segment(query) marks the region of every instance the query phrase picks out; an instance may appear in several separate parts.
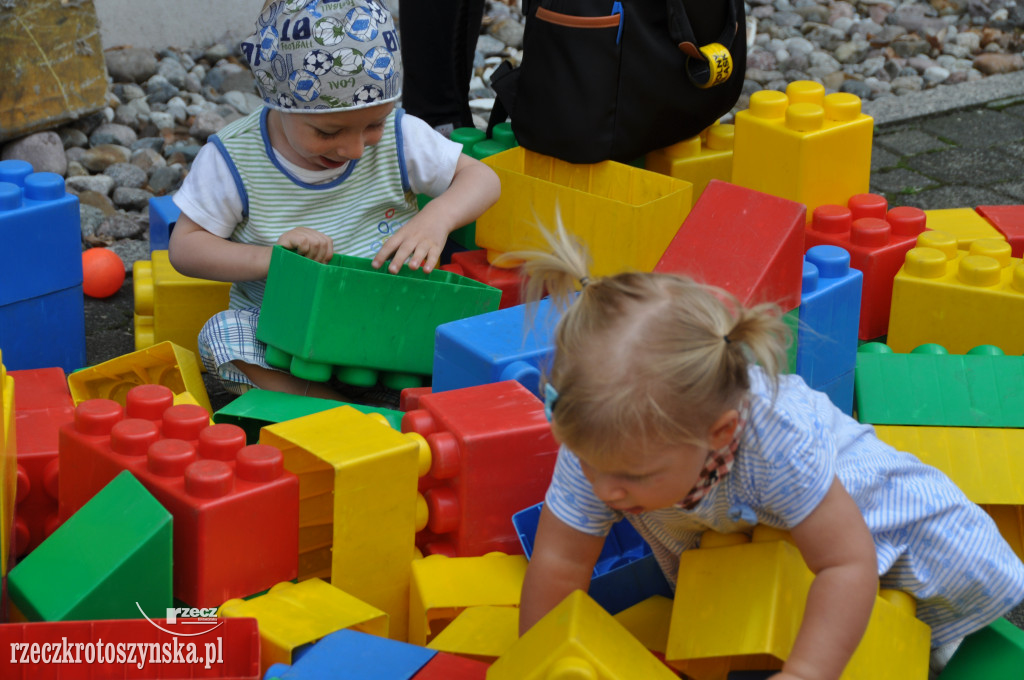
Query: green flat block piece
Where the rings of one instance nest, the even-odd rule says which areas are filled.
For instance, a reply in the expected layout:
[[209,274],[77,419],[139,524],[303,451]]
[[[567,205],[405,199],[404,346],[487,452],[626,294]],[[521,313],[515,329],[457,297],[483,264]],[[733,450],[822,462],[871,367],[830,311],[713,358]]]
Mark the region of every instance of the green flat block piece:
[[938,345],[923,345],[908,353],[895,353],[885,344],[868,342],[858,349],[855,373],[855,406],[860,422],[881,425],[905,425],[1014,428],[1024,427],[1024,356],[1006,356],[997,347],[978,346],[963,355],[952,355]]
[[152,619],[164,617],[172,602],[172,516],[127,470],[118,475],[13,569],[8,576],[8,589],[12,601],[29,621],[56,621],[142,618],[139,607]]
[[1024,676],[1024,630],[1019,629],[1006,619],[1002,617],[986,627],[967,636],[954,654],[941,674],[942,680],[1018,680]]
[[268,344],[267,362],[305,379],[326,381],[333,373],[343,382],[359,385],[374,385],[380,373],[384,384],[397,389],[421,384],[432,371],[435,330],[441,324],[497,310],[502,292],[496,288],[437,268],[429,274],[404,267],[396,274],[389,273],[386,266],[374,270],[371,260],[336,254],[327,265],[316,262],[277,245],[273,250],[267,285],[257,329],[257,338]]
[[394,410],[300,395],[295,395],[259,389],[251,389],[235,399],[213,414],[213,422],[237,425],[245,431],[248,444],[258,443],[261,428],[266,425],[282,422],[346,405],[350,406],[364,413],[378,413],[384,416],[393,429],[400,430],[403,412]]

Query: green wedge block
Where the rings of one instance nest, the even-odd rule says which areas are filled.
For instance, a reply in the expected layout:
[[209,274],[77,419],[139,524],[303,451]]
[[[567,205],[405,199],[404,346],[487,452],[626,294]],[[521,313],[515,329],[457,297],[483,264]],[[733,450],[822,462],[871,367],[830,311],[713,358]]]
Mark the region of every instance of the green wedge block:
[[57,621],[142,618],[143,612],[151,618],[163,618],[172,603],[172,517],[127,470],[116,477],[15,567],[8,576],[8,589],[11,600],[28,621]]
[[1006,619],[1002,618],[966,637],[941,674],[942,680],[1018,680],[1024,676],[1024,630],[1019,629]]

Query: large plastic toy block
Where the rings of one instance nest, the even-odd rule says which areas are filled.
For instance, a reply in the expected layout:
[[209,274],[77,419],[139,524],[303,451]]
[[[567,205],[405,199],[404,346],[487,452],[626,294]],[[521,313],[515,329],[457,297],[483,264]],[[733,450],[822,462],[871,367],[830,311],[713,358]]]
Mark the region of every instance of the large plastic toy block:
[[693,185],[692,202],[698,201],[709,181],[713,179],[731,182],[734,141],[734,124],[717,124],[708,128],[703,135],[694,137],[646,154],[644,167],[650,171],[656,172],[689,182]]
[[558,449],[540,401],[516,380],[422,395],[418,408],[405,414],[402,424],[403,432],[416,432],[426,438],[431,454],[430,472],[421,479],[419,485],[428,509],[427,530],[417,535],[417,544],[424,553],[466,557],[482,555],[494,551],[519,554],[522,549],[511,518],[515,512],[541,501],[550,481]]
[[[588,594],[609,613],[616,614],[654,595],[672,596],[672,591],[649,546],[640,536],[628,521],[621,520],[613,525],[595,565]],[[513,514],[512,519],[527,559],[532,556],[533,546],[543,502]]]
[[172,196],[150,197],[149,202],[149,218],[150,226],[149,231],[150,253],[160,250],[168,250],[170,233],[180,215],[181,211],[174,202]]
[[750,98],[749,108],[736,114],[732,182],[745,187],[804,204],[810,215],[819,205],[844,204],[852,195],[868,192],[873,130],[873,119],[862,113],[860,98],[847,92],[826,95],[823,85],[809,81],[797,81],[789,84],[785,94],[770,90],[755,91]]
[[540,378],[542,371],[548,369],[554,350],[554,331],[560,315],[549,299],[545,298],[537,303],[520,305],[448,323],[438,327],[435,344],[432,391],[440,392],[507,380],[516,380],[536,396],[540,397]]
[[[847,375],[852,376],[856,362],[863,273],[850,267],[850,254],[839,246],[819,245],[809,249],[804,257],[803,290],[800,306],[800,321],[798,333],[796,371],[812,388],[820,390]],[[848,393],[829,394],[834,403],[847,414],[852,415],[853,385],[851,379],[842,384],[850,388]]]
[[615,620],[621,624],[648,649],[664,658],[664,654],[666,650],[671,619],[673,600],[669,597],[658,595],[654,595],[614,615]]
[[[48,172],[33,173],[31,164],[20,160],[0,160],[0,283],[0,307],[81,286],[83,278],[81,255],[81,234],[78,197],[66,192],[63,176]],[[12,357],[8,357],[9,366],[15,367]]]
[[981,507],[991,516],[1001,534],[1018,557],[1024,562],[1024,506],[994,505],[982,505]]
[[899,207],[888,211],[885,197],[869,194],[852,196],[844,205],[823,205],[816,209],[806,230],[806,244],[808,248],[820,245],[834,245],[842,248],[850,254],[850,267],[863,272],[863,287],[858,338],[866,340],[883,336],[887,331],[891,304],[893,279],[903,264],[906,252],[914,247],[918,235],[925,231],[926,219],[924,211],[910,207]]
[[519,637],[518,631],[519,611],[517,607],[499,606],[473,606],[463,610],[440,631],[428,644],[429,648],[483,661],[492,662],[510,648]]
[[[6,650],[14,650],[14,656],[7,654],[0,658],[0,675],[7,680],[34,680],[38,678],[84,679],[117,678],[127,680],[190,680],[194,678],[221,678],[233,680],[258,680],[260,651],[256,619],[247,618],[218,620],[214,623],[197,625],[197,621],[178,621],[171,623],[154,618],[151,622],[141,618],[94,621],[71,621],[24,623],[0,625],[0,645]],[[35,647],[37,663],[21,662],[23,652],[27,661]]]
[[10,571],[7,581],[11,600],[26,619],[32,621],[52,621],[138,617],[140,610],[151,618],[160,616],[171,603],[172,515],[126,470],[97,491],[94,497]]
[[409,643],[425,645],[466,607],[490,605],[495,606],[518,607],[527,561],[524,556],[493,553],[479,557],[448,557],[441,555],[432,555],[412,561],[412,578],[409,599]]
[[582,591],[577,590],[572,593],[540,620],[491,666],[487,676],[489,680],[567,680],[571,678],[592,678],[596,680],[624,680],[634,678],[657,680],[678,679],[677,675],[649,651],[620,624]]
[[479,249],[457,252],[452,255],[450,264],[444,265],[441,269],[469,278],[499,289],[502,293],[498,309],[502,309],[520,304],[521,289],[524,281],[519,269],[502,268],[491,265],[487,260],[486,250]]
[[226,602],[218,609],[218,616],[231,618],[238,617],[251,617],[258,621],[261,646],[260,668],[262,674],[273,664],[292,664],[309,646],[330,633],[347,628],[379,636],[387,636],[388,629],[387,614],[319,579],[314,578],[297,583],[283,582],[274,586],[266,593],[247,600],[233,599]]
[[34,549],[46,536],[50,535],[59,523],[58,516],[57,474],[58,470],[58,435],[60,427],[73,419],[74,405],[69,392],[64,370],[57,368],[10,371],[19,392],[15,412],[18,451],[17,460],[17,494],[13,539],[15,556],[20,557]]
[[967,250],[974,241],[978,239],[988,238],[1003,239],[1003,235],[987,220],[975,210],[970,208],[956,208],[952,209],[939,209],[925,210],[928,228],[932,230],[940,231],[951,234],[956,237],[959,249]]
[[718,180],[711,180],[653,271],[688,275],[701,282],[720,287],[733,294],[745,305],[767,302],[778,303],[785,312],[796,308],[800,303],[804,241],[805,209],[803,205]]
[[194,607],[216,606],[230,598],[247,596],[297,576],[299,508],[299,484],[296,476],[284,470],[282,452],[268,445],[246,445],[244,430],[229,424],[210,425],[208,412],[196,405],[174,405],[171,390],[160,385],[143,385],[128,392],[124,408],[110,399],[91,399],[76,406],[74,421],[60,429],[59,507],[61,517],[67,517],[86,502],[105,482],[125,469],[131,472],[174,517],[174,593],[177,598]]
[[[258,443],[261,428],[267,425],[286,421],[339,407],[343,403],[333,400],[276,392],[268,390],[252,389],[233,400],[213,414],[213,422],[218,423],[227,423],[239,426],[245,431],[248,443]],[[403,413],[395,410],[358,404],[345,404],[364,413],[377,413],[383,416],[395,430],[399,430]]]
[[1024,205],[1004,206],[977,206],[977,212],[987,220],[1011,245],[1012,257],[1024,257]]
[[290,667],[283,664],[274,664],[267,669],[263,680],[319,680],[329,678],[343,678],[347,680],[410,680],[437,652],[423,647],[347,629],[328,635],[314,645]]
[[[724,677],[730,671],[780,669],[790,652],[802,622],[807,595],[814,577],[797,549],[780,530],[756,526],[751,539],[744,534],[703,534],[700,548],[682,552],[676,592],[687,594],[674,602],[666,659],[670,664],[696,680],[707,680]],[[841,677],[845,680],[925,678],[928,669],[930,628],[914,617],[916,607],[912,597],[902,592],[883,590],[876,599],[866,632]],[[738,634],[737,621],[743,621],[742,634]],[[715,586],[729,582],[727,590]]]
[[586,246],[592,259],[592,273],[598,277],[626,270],[651,271],[686,217],[692,204],[692,186],[689,182],[611,161],[594,164],[574,164],[517,147],[483,160],[500,176],[502,190],[500,200],[477,219],[477,245],[487,249],[490,262],[500,253],[528,249],[544,249],[545,244],[537,226],[553,230],[560,223]]
[[[3,357],[0,353],[0,582],[7,573],[9,557],[13,541],[14,515],[17,487],[17,449],[15,431],[15,386],[13,378],[8,374],[3,363]],[[4,610],[0,600],[0,614]]]
[[365,414],[346,406],[263,427],[260,441],[282,449],[286,468],[299,476],[300,494],[299,578],[330,576],[332,585],[389,614],[389,637],[405,640],[408,626],[409,586],[416,530],[425,525],[423,499],[417,494],[417,479],[428,467],[429,454],[422,437],[396,432],[377,414]]
[[1012,680],[1019,677],[1024,666],[1024,631],[1002,617],[986,627],[967,636],[958,648],[942,672],[942,680],[972,680],[976,678],[984,678],[994,680]]
[[486,662],[476,660],[444,652],[438,652],[421,669],[415,676],[415,680],[485,680],[490,664]]
[[[373,386],[380,376],[385,385],[397,389],[420,385],[432,369],[435,331],[438,325],[469,316],[496,310],[502,292],[482,283],[438,269],[428,274],[403,267],[397,275],[371,267],[371,260],[335,254],[328,264],[319,263],[277,245],[273,251],[256,337],[267,344],[266,361],[307,380],[326,381],[333,374],[345,384]],[[295,304],[298,295],[305,301],[300,305]]]
[[171,341],[198,354],[197,337],[204,324],[215,314],[228,308],[230,283],[187,277],[177,272],[170,263],[167,250],[152,251],[150,261],[138,260],[133,266],[135,350],[142,349],[164,341]]
[[905,264],[895,276],[889,327],[886,341],[895,351],[906,352],[921,344],[938,343],[957,354],[976,346],[986,344],[998,346],[1009,354],[1024,354],[1024,261],[1011,257],[1011,246],[1005,240],[976,239],[967,251],[957,249],[955,236],[931,230],[919,236],[918,246],[907,252]]
[[161,385],[169,388],[174,394],[189,393],[210,414],[212,410],[195,354],[183,347],[167,341],[121,356],[82,370],[76,371],[68,376],[68,383],[73,400],[77,404],[88,399],[98,398],[109,399],[125,406],[127,393],[136,386],[147,384]]
[[920,346],[908,353],[896,353],[889,346],[879,343],[866,343],[858,349],[856,372],[856,408],[861,422],[879,425],[910,425],[1011,428],[1024,427],[1024,356],[1006,356],[999,348],[981,345],[963,354],[951,354],[942,347],[934,344]]
[[0,305],[0,345],[4,350],[8,368],[21,370],[51,367],[59,367],[67,371],[74,371],[86,363],[84,301],[81,283],[69,288],[6,304]]

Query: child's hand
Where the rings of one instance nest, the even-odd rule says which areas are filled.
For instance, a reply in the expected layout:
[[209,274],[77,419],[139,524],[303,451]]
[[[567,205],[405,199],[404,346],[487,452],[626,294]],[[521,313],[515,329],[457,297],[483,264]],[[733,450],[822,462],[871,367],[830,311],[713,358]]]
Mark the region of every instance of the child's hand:
[[445,226],[420,212],[386,240],[373,259],[372,266],[377,269],[388,259],[392,260],[388,271],[396,274],[407,259],[409,268],[414,270],[422,267],[424,272],[429,274],[437,264],[446,241],[449,231]]
[[318,231],[303,227],[297,227],[286,232],[280,236],[276,243],[296,252],[305,257],[321,263],[328,263],[333,255],[333,242],[331,238]]

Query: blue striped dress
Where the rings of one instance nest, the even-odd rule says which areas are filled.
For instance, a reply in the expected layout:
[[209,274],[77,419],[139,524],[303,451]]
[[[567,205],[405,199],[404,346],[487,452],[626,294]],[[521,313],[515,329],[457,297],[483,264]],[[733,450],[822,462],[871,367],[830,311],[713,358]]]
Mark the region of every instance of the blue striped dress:
[[[796,375],[780,376],[776,397],[761,369],[752,368],[749,418],[744,428],[732,471],[691,510],[673,507],[626,517],[651,546],[667,579],[674,585],[681,551],[697,546],[702,531],[743,532],[758,523],[788,531],[801,522],[821,502],[836,475],[860,508],[875,541],[881,587],[906,591],[918,600],[918,617],[932,628],[932,647],[938,647],[987,625],[1024,600],[1024,566],[1001,536],[991,518],[961,492],[944,473],[878,440],[871,426],[860,424],[835,407],[825,394],[812,390]],[[623,516],[598,500],[572,452],[562,446],[545,502],[554,515],[570,526],[588,534],[603,535]]]

